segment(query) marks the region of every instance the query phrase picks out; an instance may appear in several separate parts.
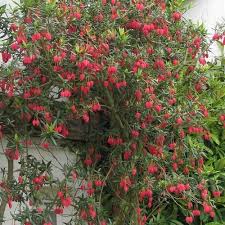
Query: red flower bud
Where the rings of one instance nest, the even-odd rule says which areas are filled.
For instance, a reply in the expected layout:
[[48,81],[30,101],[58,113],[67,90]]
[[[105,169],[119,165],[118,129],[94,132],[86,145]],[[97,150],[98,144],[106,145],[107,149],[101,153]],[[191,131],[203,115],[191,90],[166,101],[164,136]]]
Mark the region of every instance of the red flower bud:
[[172,15],[173,20],[175,21],[179,21],[180,20],[182,16],[181,13],[177,12],[174,12]]
[[190,224],[193,223],[193,217],[190,216],[185,218],[186,223]]

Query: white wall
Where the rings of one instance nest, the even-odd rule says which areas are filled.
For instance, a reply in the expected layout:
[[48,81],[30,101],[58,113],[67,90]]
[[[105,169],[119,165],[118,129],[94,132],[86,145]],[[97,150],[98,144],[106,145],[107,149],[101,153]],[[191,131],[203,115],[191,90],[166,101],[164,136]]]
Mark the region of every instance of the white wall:
[[[13,6],[14,4],[12,0],[0,0],[0,6],[7,4],[9,6]],[[19,0],[14,1],[17,2],[19,2]]]
[[[222,22],[224,17],[225,20],[225,0],[190,0],[191,5],[192,3],[192,7],[185,15],[185,17],[188,18],[197,23],[204,23],[204,24],[208,31],[210,39],[214,33],[214,29],[217,23]],[[216,56],[220,55],[219,49],[218,48],[216,44],[214,44],[211,48],[212,53],[209,54],[211,59]]]
[[213,31],[214,26],[215,28],[216,23],[221,21],[224,16],[225,18],[225,1],[223,0],[191,0],[190,3],[191,1],[193,7],[186,13],[186,16],[196,22],[203,22],[211,34]]
[[[63,166],[66,164],[70,164],[75,162],[75,156],[66,149],[58,147],[56,148],[52,146],[49,150],[41,150],[36,147],[34,145],[30,147],[29,146],[28,153],[34,156],[39,160],[43,160],[46,162],[52,161],[53,173],[54,177],[59,179],[60,180],[64,178],[62,171]],[[7,221],[3,224],[6,225],[19,225],[19,223],[16,223],[12,218],[11,213],[14,214],[19,211],[18,204],[14,203],[13,202],[13,207],[10,209],[7,204],[7,207],[5,213],[5,218],[3,218]],[[7,143],[4,139],[0,141],[1,142],[0,146],[0,169],[4,167],[7,171],[7,160],[3,152],[3,149],[5,149]],[[62,216],[57,216],[57,225],[60,225],[64,223],[62,222],[68,222],[69,218],[65,218],[62,214]],[[18,161],[14,161],[14,176],[17,177],[18,175],[17,170],[18,172],[19,166],[17,162]],[[70,214],[70,209],[66,209],[68,210],[65,210],[65,214]],[[38,144],[38,139],[33,139],[34,143]],[[2,174],[0,170],[0,182],[2,179]]]

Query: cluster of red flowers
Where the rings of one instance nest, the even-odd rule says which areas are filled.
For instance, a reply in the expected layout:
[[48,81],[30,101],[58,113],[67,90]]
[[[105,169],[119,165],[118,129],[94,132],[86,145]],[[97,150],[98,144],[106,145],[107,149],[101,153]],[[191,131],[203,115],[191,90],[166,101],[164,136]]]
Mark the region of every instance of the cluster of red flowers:
[[220,115],[220,118],[219,118],[222,123],[223,123],[223,127],[225,128],[225,114]]
[[14,149],[6,149],[5,151],[5,155],[11,160],[18,160],[20,156],[20,152],[19,152],[18,148]]

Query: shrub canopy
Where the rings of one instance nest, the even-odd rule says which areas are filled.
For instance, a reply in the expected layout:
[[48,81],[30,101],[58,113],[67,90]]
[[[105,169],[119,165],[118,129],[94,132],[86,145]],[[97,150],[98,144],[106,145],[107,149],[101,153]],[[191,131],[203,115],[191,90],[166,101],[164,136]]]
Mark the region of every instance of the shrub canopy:
[[[51,222],[48,216],[53,209],[56,214],[63,214],[65,208],[69,207],[74,208],[69,224],[113,224],[117,225],[128,224],[168,224],[177,218],[182,222],[200,224],[198,216],[203,215],[208,218],[214,218],[213,196],[201,174],[204,162],[203,139],[209,139],[209,133],[201,123],[201,118],[208,116],[208,111],[199,98],[200,93],[206,89],[207,79],[201,69],[206,63],[208,46],[203,29],[182,18],[182,13],[176,3],[166,7],[164,0],[130,1],[126,0],[54,1],[40,1],[25,0],[14,8],[8,22],[9,32],[2,48],[3,64],[1,68],[0,87],[0,112],[1,134],[9,139],[5,154],[9,161],[19,160],[21,165],[19,179],[3,180],[1,186],[9,204],[13,201],[19,202],[24,208],[15,218],[26,225],[35,224],[49,225]],[[57,145],[63,142],[63,146],[77,155],[77,162],[65,165],[62,169],[65,175],[63,180],[56,180],[51,171],[51,163],[45,164],[26,154],[27,150],[26,146],[30,144],[32,136],[38,136],[42,142],[38,147],[51,152],[51,144]],[[58,192],[47,204],[37,198],[45,187],[54,187]],[[192,136],[196,137],[200,144],[194,148],[190,141]]]

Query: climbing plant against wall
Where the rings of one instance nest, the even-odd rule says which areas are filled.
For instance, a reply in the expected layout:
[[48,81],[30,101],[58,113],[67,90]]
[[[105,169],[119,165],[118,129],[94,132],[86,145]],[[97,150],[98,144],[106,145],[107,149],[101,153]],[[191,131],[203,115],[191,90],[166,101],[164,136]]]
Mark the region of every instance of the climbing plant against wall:
[[[42,224],[47,225],[52,224],[49,215],[53,210],[55,214],[63,214],[68,207],[72,208],[71,221],[67,224],[112,224],[116,225],[127,224],[172,224],[176,223],[199,224],[204,220],[211,221],[216,217],[214,201],[221,193],[220,189],[211,192],[208,188],[208,184],[202,173],[204,162],[204,145],[194,146],[190,144],[190,137],[194,137],[201,143],[208,138],[208,129],[201,120],[209,115],[207,109],[199,97],[207,86],[207,78],[200,68],[205,66],[208,47],[205,31],[182,18],[181,4],[171,4],[167,7],[166,3],[162,0],[136,1],[118,0],[68,1],[41,1],[25,0],[18,4],[13,10],[8,23],[10,37],[1,48],[3,63],[0,78],[0,125],[1,137],[8,138],[8,145],[4,150],[10,166],[8,172],[12,171],[13,163],[18,160],[21,166],[18,179],[12,173],[4,178],[0,183],[2,194],[1,204],[3,210],[7,203],[10,207],[17,202],[22,209],[14,218],[26,225]],[[52,151],[51,145],[62,145],[75,154],[77,160],[63,167],[64,179],[60,180],[54,178],[51,163],[40,162],[27,152],[27,146],[31,145],[33,136],[39,137],[40,141],[39,148],[45,151]],[[50,186],[57,190],[55,195],[45,202],[39,198],[41,192]],[[76,138],[82,131],[87,132],[80,138]]]

